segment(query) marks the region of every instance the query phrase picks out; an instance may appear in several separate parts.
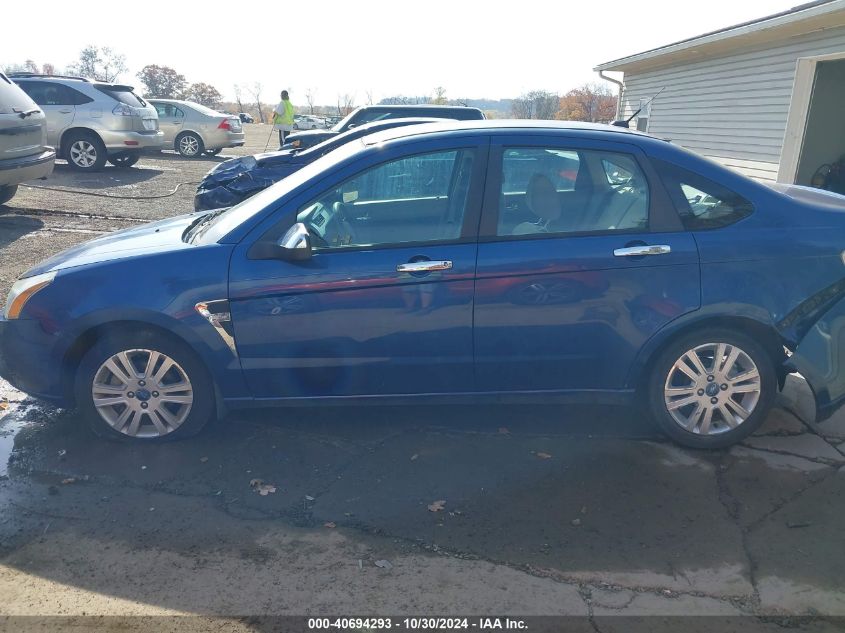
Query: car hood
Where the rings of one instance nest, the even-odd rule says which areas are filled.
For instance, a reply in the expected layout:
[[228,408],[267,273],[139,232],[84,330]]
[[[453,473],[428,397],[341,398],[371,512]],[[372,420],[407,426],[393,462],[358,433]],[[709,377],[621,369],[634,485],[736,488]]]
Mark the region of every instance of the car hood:
[[38,264],[25,273],[22,277],[28,277],[52,271],[57,271],[79,266],[113,260],[183,249],[194,248],[182,241],[182,236],[187,227],[205,213],[190,213],[111,233],[68,249]]

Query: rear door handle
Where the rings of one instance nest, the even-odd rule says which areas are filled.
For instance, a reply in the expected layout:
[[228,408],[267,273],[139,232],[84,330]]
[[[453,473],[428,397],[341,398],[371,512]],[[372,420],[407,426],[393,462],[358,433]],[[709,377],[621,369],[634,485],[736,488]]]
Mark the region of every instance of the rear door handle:
[[399,264],[396,268],[397,272],[409,272],[407,273],[438,271],[451,269],[453,265],[452,261],[444,260],[429,261],[421,261]]
[[625,257],[667,254],[671,252],[671,247],[668,245],[637,245],[639,246],[634,246],[616,249],[613,252],[615,257]]

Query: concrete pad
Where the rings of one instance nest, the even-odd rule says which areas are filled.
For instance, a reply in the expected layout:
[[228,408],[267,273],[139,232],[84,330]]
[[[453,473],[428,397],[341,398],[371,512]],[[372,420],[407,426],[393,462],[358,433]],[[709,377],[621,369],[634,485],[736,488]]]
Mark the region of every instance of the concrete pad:
[[795,435],[803,433],[807,430],[802,421],[794,414],[782,408],[773,408],[763,425],[753,434],[757,436],[770,435]]
[[845,533],[842,528],[845,523],[845,468],[840,470],[804,491],[793,500],[766,518],[747,534],[747,550],[755,565],[762,610],[770,612],[801,614],[845,615]]
[[776,402],[776,406],[787,409],[795,414],[798,418],[808,421],[814,421],[816,416],[816,410],[815,399],[812,391],[805,379],[799,374],[789,374],[786,378],[783,390],[778,395]]
[[845,438],[845,409],[841,409],[828,419],[817,424],[818,429],[825,437],[838,438]]
[[811,433],[798,436],[790,437],[750,437],[743,442],[753,448],[800,456],[811,459],[819,459],[835,463],[845,462],[845,457],[830,444],[820,437]]
[[778,470],[790,470],[807,473],[826,470],[831,466],[824,464],[808,460],[798,456],[775,453],[763,450],[757,450],[743,446],[735,446],[730,449],[729,453],[731,456],[744,461],[756,460],[764,463],[769,469]]
[[669,596],[652,593],[639,593],[633,595],[629,601],[620,608],[603,606],[595,601],[593,605],[593,612],[595,616],[615,615],[620,616],[732,616],[744,615],[742,611],[729,602],[707,597],[701,597],[686,595],[675,595]]
[[[740,530],[722,506],[711,465],[697,453],[662,445],[617,440],[547,437],[437,435],[410,433],[388,439],[366,459],[355,461],[332,488],[317,499],[312,512],[320,520],[380,531],[448,551],[460,551],[484,558],[528,566],[561,577],[660,587],[744,595],[752,593]],[[430,512],[427,506],[437,499],[446,501],[444,511]]]

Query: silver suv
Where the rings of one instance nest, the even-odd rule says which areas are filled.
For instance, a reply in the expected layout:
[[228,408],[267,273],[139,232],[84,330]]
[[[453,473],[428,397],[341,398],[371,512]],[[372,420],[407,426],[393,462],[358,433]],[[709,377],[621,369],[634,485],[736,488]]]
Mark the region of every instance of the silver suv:
[[44,114],[32,100],[2,73],[0,73],[0,205],[9,201],[14,195],[19,183],[48,176],[53,171],[55,152],[52,147],[45,146],[46,130]]
[[43,109],[47,117],[47,143],[58,147],[58,156],[67,160],[70,166],[79,170],[96,171],[103,167],[107,160],[117,167],[129,167],[137,162],[143,149],[162,149],[165,137],[159,129],[156,109],[135,94],[131,86],[112,84],[93,81],[84,78],[23,73],[14,73],[9,76]]

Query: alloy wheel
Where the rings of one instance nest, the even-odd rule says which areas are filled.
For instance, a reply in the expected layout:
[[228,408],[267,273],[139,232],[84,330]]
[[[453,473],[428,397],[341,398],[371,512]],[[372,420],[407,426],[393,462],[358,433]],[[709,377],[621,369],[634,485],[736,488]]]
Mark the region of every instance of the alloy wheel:
[[183,424],[190,413],[194,400],[193,389],[188,375],[177,362],[165,354],[150,349],[132,349],[119,352],[103,362],[94,377],[91,391],[94,406],[100,416],[115,430],[130,437],[145,438],[161,437],[173,432]]
[[669,371],[664,386],[664,403],[672,419],[687,432],[702,435],[716,435],[735,429],[750,417],[761,397],[762,382],[758,368],[750,356],[737,346],[726,343],[707,343],[688,350],[675,362]]
[[83,168],[90,168],[97,162],[97,148],[90,142],[84,139],[80,139],[71,144],[69,151],[69,155],[72,162],[76,165]]
[[185,155],[192,156],[197,154],[199,150],[199,142],[197,138],[190,135],[185,135],[179,141],[180,152]]

